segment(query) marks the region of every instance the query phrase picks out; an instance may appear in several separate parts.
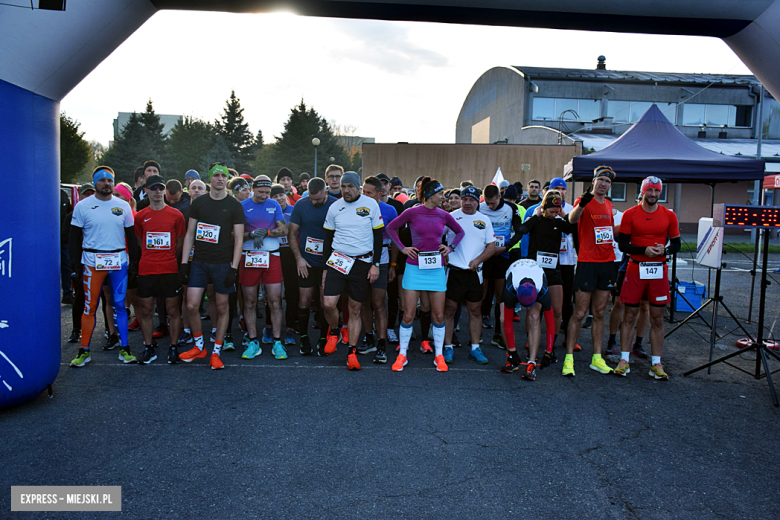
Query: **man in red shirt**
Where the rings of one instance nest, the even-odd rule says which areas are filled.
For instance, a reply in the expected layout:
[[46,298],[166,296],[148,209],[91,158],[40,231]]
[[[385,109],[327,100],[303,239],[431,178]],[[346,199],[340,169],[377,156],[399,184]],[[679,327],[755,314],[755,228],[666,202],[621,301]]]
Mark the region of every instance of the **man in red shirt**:
[[167,312],[170,318],[170,331],[171,345],[168,357],[168,364],[178,363],[178,341],[181,324],[180,299],[182,286],[177,260],[180,256],[184,237],[186,230],[183,216],[180,211],[167,205],[164,200],[166,185],[162,177],[157,175],[151,175],[146,182],[146,192],[151,204],[136,214],[134,226],[142,252],[139,266],[138,287],[138,316],[145,345],[145,349],[140,361],[144,364],[149,364],[157,358],[153,341],[153,315],[155,298],[161,297],[165,298]]
[[567,332],[567,351],[562,372],[566,376],[574,376],[573,354],[583,319],[590,306],[593,316],[591,331],[593,346],[593,353],[590,368],[603,374],[607,374],[613,371],[604,361],[601,354],[602,348],[604,312],[616,280],[615,257],[613,247],[614,236],[620,228],[614,226],[611,201],[605,200],[616,174],[609,166],[600,166],[595,169],[592,185],[574,204],[574,208],[569,214],[570,223],[578,223],[579,251],[574,283],[575,295],[575,309]]
[[[650,176],[641,183],[642,204],[629,209],[623,214],[618,241],[619,249],[630,257],[620,297],[625,306],[621,334],[621,360],[614,372],[624,377],[630,372],[629,359],[634,328],[642,299],[649,301],[651,326],[650,336],[652,359],[649,375],[660,380],[668,380],[660,360],[663,350],[664,328],[663,320],[665,307],[669,302],[670,294],[666,257],[679,251],[681,244],[678,217],[670,210],[657,204],[662,191],[662,182],[658,177]],[[667,238],[671,244],[666,248]]]

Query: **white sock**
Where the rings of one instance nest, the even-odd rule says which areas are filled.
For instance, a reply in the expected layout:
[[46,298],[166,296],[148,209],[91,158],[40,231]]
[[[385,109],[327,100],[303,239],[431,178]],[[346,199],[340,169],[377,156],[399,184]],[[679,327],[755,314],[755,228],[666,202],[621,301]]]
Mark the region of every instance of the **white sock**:
[[476,350],[480,348],[480,344],[478,343],[474,343],[476,344],[471,344],[471,349],[472,351]]
[[621,351],[621,360],[628,362],[630,361],[630,352],[625,352]]
[[189,328],[185,328],[183,329],[185,333],[190,334],[191,334],[191,329]]
[[222,342],[215,342],[213,349],[213,354],[215,354],[219,355],[222,347]]
[[408,326],[402,323],[399,329],[399,335],[400,355],[407,356],[408,347],[411,337],[413,329],[412,328],[412,324]]
[[651,356],[652,358],[651,364],[653,365],[660,364],[661,362],[661,356]]
[[435,356],[442,355],[443,351],[443,347],[445,335],[445,326],[442,322],[442,324],[433,324],[433,335],[435,351]]
[[202,351],[204,348],[204,342],[202,334],[199,336],[197,336],[193,339],[195,339],[195,344],[198,349]]

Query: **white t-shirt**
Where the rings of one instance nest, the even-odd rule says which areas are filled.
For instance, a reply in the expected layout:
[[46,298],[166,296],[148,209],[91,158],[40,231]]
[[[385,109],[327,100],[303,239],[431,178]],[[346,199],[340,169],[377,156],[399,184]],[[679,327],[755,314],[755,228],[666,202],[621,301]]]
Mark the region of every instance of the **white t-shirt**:
[[[617,240],[613,240],[613,247],[616,259],[615,261],[619,263],[622,262],[623,256],[622,250],[620,251]],[[613,216],[614,224],[615,228],[621,224],[623,212],[618,210],[614,210],[615,212]]]
[[373,250],[373,230],[382,228],[384,224],[378,204],[374,199],[362,195],[354,202],[348,203],[342,198],[333,203],[328,210],[323,227],[327,230],[335,230],[332,246],[333,250],[352,257],[361,256]]
[[[102,201],[91,195],[76,205],[70,224],[83,229],[83,249],[89,249],[101,251],[115,251],[120,250],[120,259],[122,264],[126,264],[128,260],[125,239],[125,228],[134,226],[134,220],[131,208],[127,202],[115,196],[110,200]],[[81,264],[94,267],[96,263],[95,253],[85,251],[82,253]]]
[[[460,209],[450,214],[458,223],[463,228],[465,235],[448,259],[450,265],[463,269],[469,269],[469,263],[483,253],[487,244],[495,242],[495,238],[491,221],[482,212],[477,212],[473,215],[467,215]],[[451,244],[454,241],[456,234],[448,229],[447,238],[447,242]]]

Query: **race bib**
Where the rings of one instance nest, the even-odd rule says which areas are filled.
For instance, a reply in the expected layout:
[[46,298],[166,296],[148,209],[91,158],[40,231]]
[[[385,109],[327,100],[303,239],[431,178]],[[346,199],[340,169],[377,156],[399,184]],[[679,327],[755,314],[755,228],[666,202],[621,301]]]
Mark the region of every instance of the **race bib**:
[[640,279],[647,280],[662,279],[664,271],[663,269],[664,263],[660,262],[640,262],[639,267]]
[[250,268],[263,268],[268,269],[270,262],[270,256],[269,252],[265,251],[245,251],[245,267]]
[[543,268],[552,269],[556,268],[558,263],[558,254],[543,252],[537,252],[536,260],[538,265]]
[[568,241],[565,235],[562,235],[561,239],[561,243],[559,252],[562,253],[566,253],[568,250]]
[[220,230],[220,226],[213,225],[201,222],[198,222],[196,232],[196,240],[215,244],[218,243]]
[[323,246],[324,242],[322,239],[318,239],[310,237],[307,237],[304,251],[310,254],[319,256],[323,255]]
[[281,236],[283,237],[279,237],[279,241],[280,247],[289,247],[288,239],[287,236]]
[[438,251],[431,252],[422,252],[418,253],[418,265],[419,269],[424,270],[437,269],[442,267],[442,254]]
[[613,240],[613,230],[612,226],[606,226],[602,227],[598,227],[594,228],[595,238],[595,242],[597,245],[612,244]]
[[191,260],[194,255],[194,244],[193,247],[192,246],[189,256]]
[[504,247],[505,243],[505,237],[503,236],[499,236],[501,237],[496,237],[495,243],[496,247]]
[[353,265],[354,265],[355,259],[346,255],[340,253],[334,250],[333,252],[327,261],[326,264],[334,269],[339,272],[345,275],[349,273]]
[[121,258],[120,253],[116,252],[114,253],[95,253],[96,261],[96,270],[102,271],[105,270],[111,271],[112,270],[121,270]]
[[147,232],[146,237],[146,250],[166,250],[170,249],[171,245],[171,239],[170,232]]

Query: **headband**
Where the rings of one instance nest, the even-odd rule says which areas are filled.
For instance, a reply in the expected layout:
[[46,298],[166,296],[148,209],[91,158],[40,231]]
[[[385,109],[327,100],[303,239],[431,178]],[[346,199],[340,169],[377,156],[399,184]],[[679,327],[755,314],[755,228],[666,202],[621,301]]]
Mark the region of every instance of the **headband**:
[[640,193],[643,195],[647,189],[654,188],[659,189],[657,190],[662,191],[662,182],[660,178],[653,176],[651,176],[644,179],[641,184]]
[[426,199],[431,197],[437,193],[443,190],[445,188],[437,181],[431,181],[426,187],[423,192]]
[[478,202],[481,195],[481,191],[477,188],[472,186],[468,186],[461,189],[461,198],[471,197]]
[[554,207],[563,207],[563,202],[561,198],[557,196],[551,196],[553,197],[548,197],[544,199],[543,205],[543,209],[546,209]]
[[209,171],[209,179],[210,179],[217,173],[223,173],[226,177],[230,178],[230,174],[227,167],[223,165],[214,165]]
[[132,199],[132,194],[125,186],[119,185],[114,188],[115,192],[119,193],[123,196],[128,200]]
[[93,174],[93,185],[96,185],[98,181],[104,178],[110,178],[113,182],[114,178],[114,174],[109,171],[105,169],[101,169]]
[[272,187],[272,183],[270,180],[262,179],[258,179],[253,182],[252,187],[255,188],[265,187],[270,188]]
[[610,167],[605,165],[603,166],[599,166],[594,169],[594,179],[602,176],[606,176],[610,178],[610,180],[614,180],[616,176],[615,171]]

